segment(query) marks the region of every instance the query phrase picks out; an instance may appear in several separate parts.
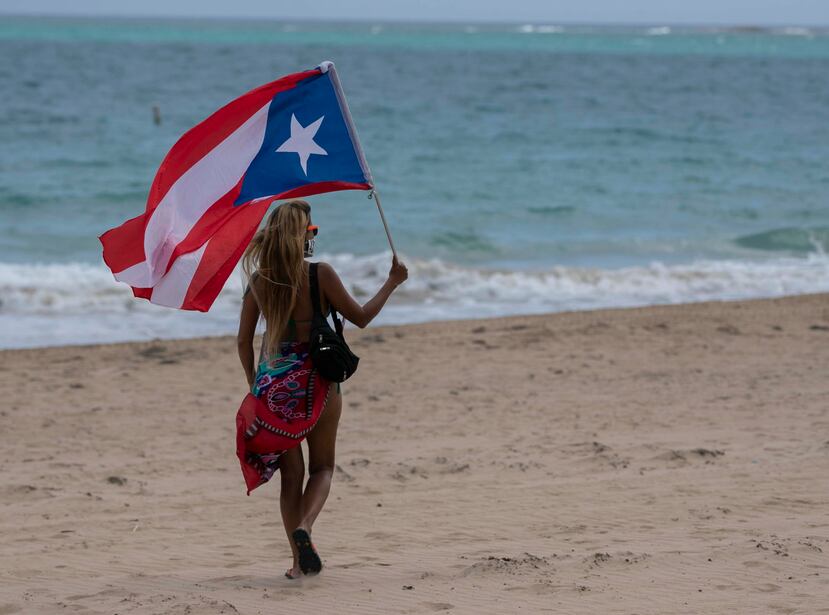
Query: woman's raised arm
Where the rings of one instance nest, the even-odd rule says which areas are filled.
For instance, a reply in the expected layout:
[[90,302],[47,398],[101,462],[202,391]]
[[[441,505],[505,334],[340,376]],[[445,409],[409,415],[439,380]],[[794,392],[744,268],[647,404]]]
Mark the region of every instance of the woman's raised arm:
[[321,285],[329,304],[351,322],[361,328],[366,327],[380,311],[394,290],[408,278],[408,271],[405,265],[401,264],[394,257],[389,276],[375,296],[362,306],[352,297],[343,284],[333,267],[326,263],[319,263],[319,273]]

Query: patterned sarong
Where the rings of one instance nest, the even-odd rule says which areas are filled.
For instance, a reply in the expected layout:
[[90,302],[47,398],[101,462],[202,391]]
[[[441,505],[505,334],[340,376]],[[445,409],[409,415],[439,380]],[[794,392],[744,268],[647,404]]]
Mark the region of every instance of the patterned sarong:
[[281,455],[301,442],[316,424],[325,406],[331,384],[316,372],[312,364],[307,343],[297,342],[287,342],[280,345],[279,354],[260,360],[252,390],[245,398],[237,414],[237,453],[249,495],[252,490],[269,480],[278,468]]

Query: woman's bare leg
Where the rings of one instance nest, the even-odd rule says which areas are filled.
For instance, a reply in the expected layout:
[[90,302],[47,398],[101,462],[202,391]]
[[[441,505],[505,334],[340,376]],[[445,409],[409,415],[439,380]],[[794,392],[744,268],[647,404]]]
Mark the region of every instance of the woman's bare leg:
[[305,468],[301,446],[296,446],[283,454],[279,459],[281,480],[280,507],[284,526],[293,555],[293,562],[292,567],[288,572],[291,577],[297,577],[301,575],[299,565],[298,552],[291,535],[302,520],[302,492]]
[[323,507],[329,493],[335,465],[335,447],[337,430],[342,407],[342,396],[337,390],[337,385],[332,383],[326,406],[317,424],[307,437],[309,452],[309,478],[302,497],[302,518],[295,527],[306,529],[310,534],[314,522]]

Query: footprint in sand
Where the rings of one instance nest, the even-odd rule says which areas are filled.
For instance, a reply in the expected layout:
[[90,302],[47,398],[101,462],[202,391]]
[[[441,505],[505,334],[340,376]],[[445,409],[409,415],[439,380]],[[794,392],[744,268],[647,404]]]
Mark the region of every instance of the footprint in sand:
[[448,603],[430,602],[423,602],[422,605],[432,611],[442,611],[449,610],[455,608],[453,604]]
[[628,550],[623,552],[618,552],[613,555],[605,552],[597,552],[583,560],[588,569],[592,569],[604,566],[610,564],[620,564],[628,565],[640,563],[650,558],[650,554],[646,553],[635,553]]
[[717,449],[709,449],[701,447],[696,447],[698,448],[681,450],[673,449],[653,457],[654,460],[665,461],[680,465],[702,460],[705,464],[710,464],[719,457],[725,455],[724,451]]
[[759,591],[765,593],[771,593],[779,591],[781,589],[780,586],[770,583],[765,583],[754,587]]
[[778,568],[767,563],[762,561],[750,560],[742,562],[742,565],[748,568],[761,568],[772,571],[777,572],[780,570]]
[[352,482],[356,480],[352,475],[343,469],[339,464],[335,464],[335,476],[337,480],[348,482]]
[[535,571],[542,571],[552,569],[552,564],[549,558],[536,556],[529,553],[525,553],[521,556],[515,557],[502,557],[490,556],[472,565],[465,568],[461,573],[462,576],[474,576],[485,575],[494,573],[499,574],[522,575]]
[[382,540],[386,540],[394,537],[395,535],[391,533],[379,531],[372,531],[374,532],[369,532],[365,534],[365,538],[377,539]]

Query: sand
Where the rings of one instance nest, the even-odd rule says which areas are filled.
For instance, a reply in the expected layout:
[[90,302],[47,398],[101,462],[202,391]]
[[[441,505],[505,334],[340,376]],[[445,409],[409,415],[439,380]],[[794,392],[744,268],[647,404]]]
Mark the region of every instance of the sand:
[[357,376],[346,383],[334,487],[313,534],[325,564],[322,575],[293,582],[282,577],[290,558],[278,511],[278,481],[247,495],[235,455],[234,415],[246,388],[232,337],[0,352],[2,459],[0,471],[0,613],[707,613],[829,613],[829,294],[770,300],[710,303],[351,330],[348,335],[362,360]]

